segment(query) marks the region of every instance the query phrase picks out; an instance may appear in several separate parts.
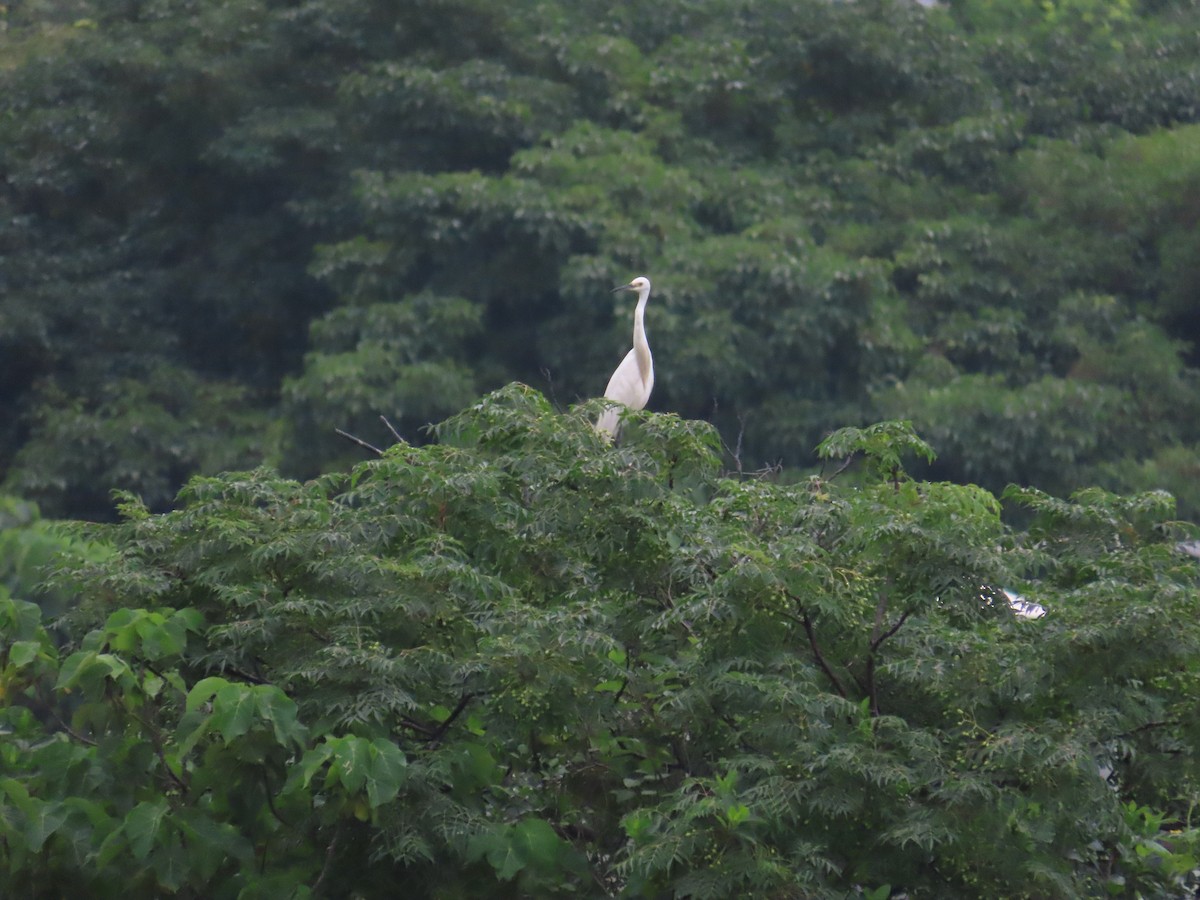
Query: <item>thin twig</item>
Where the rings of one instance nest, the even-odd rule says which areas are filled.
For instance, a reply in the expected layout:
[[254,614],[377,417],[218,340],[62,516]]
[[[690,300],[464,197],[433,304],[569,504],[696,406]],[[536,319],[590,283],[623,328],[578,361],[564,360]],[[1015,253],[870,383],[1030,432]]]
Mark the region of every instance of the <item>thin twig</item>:
[[886,614],[888,603],[888,595],[886,591],[881,591],[877,603],[872,631],[870,640],[871,648],[874,649],[876,640],[878,636]]
[[242,680],[255,685],[264,685],[272,683],[255,675],[233,666],[229,665],[223,665],[222,670],[234,675]]
[[405,727],[418,732],[426,738],[431,738],[435,733],[435,729],[421,724],[408,717],[401,717],[400,724]]
[[886,617],[889,599],[887,591],[882,591],[877,603],[866,663],[865,679],[872,715],[877,717],[880,713],[877,689],[874,676],[877,658],[876,654],[882,643],[895,634],[903,625],[911,613],[911,610],[905,610],[893,626],[884,631],[882,630]]
[[340,436],[364,448],[372,451],[381,457],[384,451],[365,441],[338,428],[334,428],[335,432]]
[[131,717],[141,725],[145,732],[149,736],[152,747],[170,781],[185,795],[189,793],[189,786],[171,768],[164,751],[160,733],[144,718],[134,712],[130,712]]
[[556,391],[555,384],[552,373],[548,367],[544,366],[540,368],[540,373],[546,381],[551,404],[556,409],[560,408],[556,395]]
[[320,896],[322,886],[330,870],[332,862],[340,837],[342,829],[342,824],[340,819],[326,852],[322,869],[317,879],[312,888],[312,894],[316,896]]
[[[744,476],[744,469],[742,456],[745,427],[744,417],[739,413],[737,419],[739,423],[739,431],[734,447],[731,448],[727,442],[722,438],[720,438],[722,446],[727,454],[733,459],[735,466],[735,471],[738,476]],[[715,419],[717,408],[716,401],[714,400],[713,415]]]
[[843,699],[847,699],[847,694],[840,680],[826,661],[817,641],[814,628],[811,619],[808,614],[799,604],[797,598],[789,594],[789,598],[800,608],[801,616],[797,617],[785,612],[787,616],[802,625],[806,633],[815,661],[833,685],[836,691]]
[[408,443],[399,433],[386,416],[380,415],[381,420],[395,439],[398,444],[406,444]]
[[848,696],[841,682],[825,660],[817,642],[813,626],[810,617],[805,613],[802,618],[802,622],[809,640],[810,646],[818,665],[831,681],[837,693],[844,699]]
[[734,458],[736,462],[739,475],[742,473],[743,469],[742,455],[743,451],[743,444],[745,429],[745,420],[743,414],[739,413],[737,417],[739,424],[739,429],[734,452]]
[[289,829],[295,831],[295,826],[282,817],[275,806],[271,790],[266,771],[261,769],[261,777],[263,790],[267,805],[269,810],[276,820]]
[[72,739],[92,747],[98,747],[97,742],[75,731],[69,726],[65,722],[55,709],[50,709],[51,714],[62,730]]
[[856,454],[850,454],[843,462],[825,481],[832,481],[849,468],[856,458]]
[[876,651],[883,642],[898,632],[912,612],[912,610],[906,610],[900,617],[894,625],[885,632],[872,640],[870,647],[872,653]]

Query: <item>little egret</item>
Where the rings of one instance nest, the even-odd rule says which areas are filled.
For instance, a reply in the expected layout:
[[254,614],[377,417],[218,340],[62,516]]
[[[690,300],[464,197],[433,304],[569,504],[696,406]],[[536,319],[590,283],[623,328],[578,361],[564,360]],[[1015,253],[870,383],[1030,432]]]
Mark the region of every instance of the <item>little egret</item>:
[[[639,294],[634,314],[633,346],[611,377],[604,393],[605,398],[635,410],[643,409],[649,399],[654,383],[653,362],[644,327],[644,313],[651,290],[651,284],[648,278],[640,276],[612,292],[635,291]],[[597,430],[612,439],[619,429],[620,410],[609,407],[598,419],[595,426]]]

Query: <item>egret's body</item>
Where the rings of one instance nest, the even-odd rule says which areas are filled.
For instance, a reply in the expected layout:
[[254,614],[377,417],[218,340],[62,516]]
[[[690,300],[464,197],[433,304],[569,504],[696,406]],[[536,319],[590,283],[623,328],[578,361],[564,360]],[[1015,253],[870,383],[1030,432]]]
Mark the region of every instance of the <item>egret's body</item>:
[[[651,288],[650,279],[639,277],[614,291],[630,290],[638,292],[638,301],[634,313],[633,346],[611,377],[604,393],[605,398],[635,410],[643,409],[648,402],[654,383],[653,361],[645,332],[644,315]],[[620,426],[620,409],[609,408],[596,421],[596,430],[614,438]]]

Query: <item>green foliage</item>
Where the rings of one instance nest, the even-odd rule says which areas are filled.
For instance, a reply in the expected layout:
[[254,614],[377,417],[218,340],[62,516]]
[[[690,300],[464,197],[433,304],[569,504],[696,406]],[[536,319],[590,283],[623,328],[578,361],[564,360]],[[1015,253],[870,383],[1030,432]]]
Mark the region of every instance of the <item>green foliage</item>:
[[14,459],[5,483],[15,492],[53,508],[71,507],[84,517],[104,518],[111,507],[112,488],[134,492],[156,508],[168,506],[180,481],[195,471],[218,471],[260,459],[267,447],[261,421],[245,410],[245,390],[235,385],[206,382],[188,371],[161,365],[136,377],[123,378],[97,388],[94,400],[69,399],[56,384],[43,387],[36,436],[25,443]]
[[354,449],[333,437],[336,427],[378,442],[383,414],[411,441],[480,392],[517,379],[547,392],[559,406],[597,395],[629,343],[629,297],[610,300],[607,290],[645,272],[656,284],[648,319],[658,369],[653,408],[712,422],[744,470],[779,464],[795,475],[819,461],[813,449],[834,428],[893,418],[911,420],[940,453],[934,474],[999,490],[1011,480],[1065,493],[1100,480],[1119,489],[1175,484],[1154,461],[1169,448],[1180,466],[1196,462],[1197,204],[1200,104],[1200,21],[1195,3],[963,0],[928,8],[906,0],[668,0],[664,2],[430,2],[233,0],[216,5],[73,2],[9,5],[0,34],[0,162],[8,189],[0,200],[0,458],[6,490],[38,501],[50,514],[110,518],[109,490],[133,490],[158,512],[189,476],[268,463],[297,478],[345,467]]
[[[123,522],[91,529],[109,554],[64,560],[54,582],[77,593],[63,646],[51,641],[36,606],[0,597],[0,847],[4,893],[393,896],[397,882],[418,896],[883,896],[890,890],[937,896],[1182,896],[1196,865],[1196,766],[1200,580],[1166,494],[1121,497],[1093,489],[1066,501],[1026,488],[1009,496],[1028,509],[1029,531],[1010,531],[995,497],[981,488],[913,479],[902,462],[931,453],[906,422],[840,430],[823,444],[823,456],[863,453],[873,462],[849,485],[838,474],[794,484],[721,476],[715,430],[672,416],[634,412],[617,447],[594,434],[595,401],[558,415],[537,391],[512,384],[438,425],[436,445],[399,444],[349,472],[300,483],[265,469],[192,479],[171,513],[154,515],[127,496]],[[1049,610],[1037,621],[1014,616],[1001,588],[1017,590]]]
[[104,545],[85,541],[67,527],[41,518],[37,506],[30,502],[0,495],[0,590],[7,590],[12,596],[35,601],[41,608],[43,615],[53,619],[62,614],[72,604],[73,594],[47,583],[45,575],[47,569],[70,558],[98,561],[108,558],[109,548]]
[[935,454],[930,446],[916,435],[909,422],[884,422],[863,429],[855,428],[841,429],[828,437],[818,447],[818,454],[824,459],[848,458],[860,452],[868,459],[871,467],[877,475],[898,479],[902,472],[902,454],[914,454],[924,459],[928,463],[933,461]]

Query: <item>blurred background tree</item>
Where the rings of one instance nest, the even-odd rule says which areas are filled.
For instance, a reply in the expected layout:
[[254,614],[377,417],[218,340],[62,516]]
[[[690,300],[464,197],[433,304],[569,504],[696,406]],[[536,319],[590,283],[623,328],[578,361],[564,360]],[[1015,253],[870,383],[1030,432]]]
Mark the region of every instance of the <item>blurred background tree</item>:
[[836,426],[909,417],[940,452],[934,474],[998,489],[1011,480],[1063,493],[1084,484],[1175,491],[1182,516],[1199,517],[1194,485],[1200,462],[1199,330],[1200,8],[1195,3],[959,0],[928,9],[915,3],[745,0],[485,4],[479,0],[423,0],[398,7],[378,0],[234,0],[216,6],[154,0],[43,2],[7,6],[0,19],[0,462],[6,491],[38,502],[46,516],[109,517],[114,486],[165,509],[187,475],[270,461],[301,477],[344,465],[357,451],[332,437],[335,426],[386,439],[379,413],[411,439],[480,392],[518,378],[548,392],[560,405],[597,395],[628,342],[630,304],[606,291],[644,272],[657,286],[648,321],[660,379],[650,407],[713,421],[744,467],[781,463],[789,474],[814,464],[813,447]]

